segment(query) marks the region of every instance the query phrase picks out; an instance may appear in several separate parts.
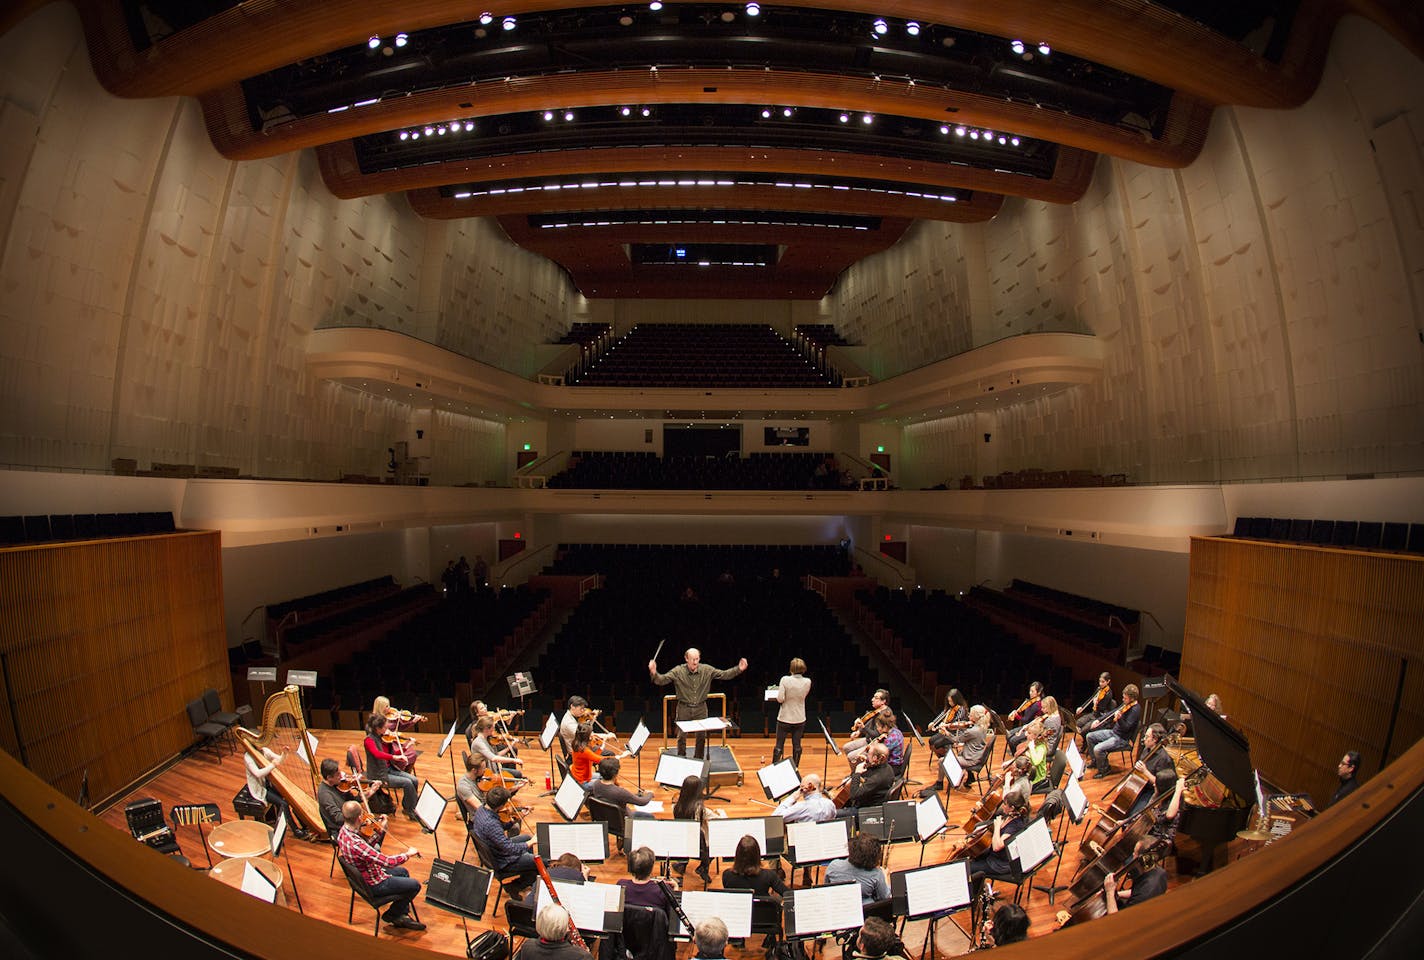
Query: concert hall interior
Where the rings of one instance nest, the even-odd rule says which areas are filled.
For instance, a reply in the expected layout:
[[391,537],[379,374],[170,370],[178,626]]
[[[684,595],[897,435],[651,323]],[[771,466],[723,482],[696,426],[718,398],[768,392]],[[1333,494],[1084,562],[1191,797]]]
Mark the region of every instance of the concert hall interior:
[[[1341,958],[1402,956],[1424,916],[1415,859],[1424,849],[1424,559],[1424,11],[1410,0],[779,0],[768,2],[19,0],[0,14],[0,819],[16,844],[0,920],[0,952],[19,958],[149,949],[181,957],[459,954],[484,930],[522,937],[495,882],[479,911],[465,884],[496,856],[464,819],[463,759],[512,768],[514,824],[543,844],[619,830],[673,842],[677,721],[713,721],[701,800],[707,837],[735,819],[779,845],[783,820],[761,776],[783,756],[822,779],[851,836],[907,830],[879,851],[892,896],[865,910],[892,918],[906,956],[959,955],[983,937],[984,897],[930,902],[994,858],[993,829],[1016,830],[989,909],[1022,903],[1032,950],[1064,957],[1220,957],[1286,945]],[[371,799],[386,853],[414,849],[415,913],[376,915],[358,896],[365,834],[322,821],[319,762],[386,781]],[[786,851],[765,857],[795,890],[726,955],[791,960],[790,919],[825,918],[805,947],[850,957],[863,916]],[[661,828],[571,789],[645,727],[647,746],[621,758],[617,786],[651,790]],[[942,754],[973,768],[980,728],[993,736],[976,782],[947,792]],[[603,952],[687,960],[694,943],[646,952],[579,922]],[[588,879],[611,885],[631,869],[616,837]],[[721,891],[731,847],[706,880],[688,863],[682,892]],[[1021,818],[1000,767],[1028,767],[1028,814]],[[1117,913],[1111,885],[1152,892],[1165,894]],[[804,695],[804,741],[777,742]]]

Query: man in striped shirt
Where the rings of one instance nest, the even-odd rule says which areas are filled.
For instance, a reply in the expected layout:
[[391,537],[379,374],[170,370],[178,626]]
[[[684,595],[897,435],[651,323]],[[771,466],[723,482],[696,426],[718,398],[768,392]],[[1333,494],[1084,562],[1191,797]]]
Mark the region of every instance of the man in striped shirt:
[[393,902],[383,916],[384,921],[394,927],[413,930],[425,930],[425,925],[409,916],[412,901],[421,889],[421,882],[409,876],[408,871],[401,865],[414,856],[419,856],[419,851],[412,846],[402,854],[387,855],[360,834],[359,826],[362,815],[361,804],[356,801],[347,801],[342,808],[343,826],[337,835],[338,853],[342,861],[357,870],[373,896],[378,899],[388,895],[398,895],[402,898]]

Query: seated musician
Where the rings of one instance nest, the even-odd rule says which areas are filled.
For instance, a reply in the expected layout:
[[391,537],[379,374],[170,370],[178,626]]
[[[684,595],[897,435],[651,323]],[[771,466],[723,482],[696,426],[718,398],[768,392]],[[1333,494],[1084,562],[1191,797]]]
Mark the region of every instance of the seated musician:
[[1333,806],[1355,791],[1358,787],[1357,774],[1360,755],[1358,751],[1351,750],[1346,752],[1337,766],[1337,774],[1339,781],[1339,786],[1330,799],[1326,807]]
[[539,911],[535,921],[536,938],[526,939],[513,960],[591,960],[591,954],[571,941],[570,931],[572,926],[568,912],[564,907],[551,903],[546,905]]
[[[334,837],[344,823],[343,811],[344,804],[352,797],[339,789],[341,777],[338,761],[328,758],[322,760],[319,767],[321,780],[317,788],[317,801],[321,816],[329,834]],[[361,787],[368,800],[383,785],[374,781],[363,781]],[[383,816],[379,818],[384,832],[386,818]]]
[[464,734],[468,743],[472,742],[477,734],[475,727],[477,721],[488,713],[488,708],[482,700],[473,700],[470,705],[463,727]]
[[857,937],[853,952],[850,955],[851,960],[904,960],[905,947],[902,941],[890,923],[876,916],[866,917]]
[[966,726],[969,719],[969,707],[962,693],[956,688],[951,688],[947,694],[943,717],[929,726],[929,746],[940,757],[952,746],[952,739],[955,734]]
[[877,719],[881,732],[882,741],[889,752],[887,761],[896,775],[900,775],[903,762],[905,739],[904,733],[898,728],[898,719],[895,713],[889,706],[880,709]]
[[[1024,727],[1024,737],[1011,763],[1022,759],[1028,761],[1027,779],[1031,782],[1031,793],[1046,793],[1050,788],[1048,769],[1048,748],[1043,720],[1041,716]],[[1006,768],[1010,762],[1005,762]]]
[[833,860],[826,866],[825,881],[827,885],[854,881],[860,885],[863,905],[890,898],[890,887],[884,871],[880,868],[881,840],[866,833],[859,833],[849,840],[847,857]]
[[574,738],[580,726],[586,724],[591,725],[592,720],[597,714],[590,710],[586,699],[580,696],[573,696],[569,698],[566,711],[561,720],[558,731],[566,757],[572,752]]
[[1008,903],[1000,906],[995,912],[992,919],[986,921],[984,929],[994,947],[1027,940],[1030,920],[1023,907],[1014,903]]
[[731,868],[724,872],[722,879],[723,888],[729,890],[749,889],[758,897],[768,897],[774,892],[780,898],[789,888],[776,872],[765,867],[762,860],[760,845],[756,838],[745,834],[738,842]]
[[618,885],[624,888],[624,906],[642,906],[663,910],[667,909],[668,901],[657,881],[652,879],[652,873],[656,863],[656,857],[651,848],[642,845],[626,854],[629,877],[621,878],[617,881]]
[[492,770],[498,772],[507,767],[514,768],[522,768],[524,760],[507,750],[495,750],[489,741],[489,737],[494,727],[494,719],[488,714],[475,721],[474,729],[476,734],[470,744],[472,753],[479,755]]
[[502,786],[496,786],[487,791],[484,804],[475,811],[470,823],[470,833],[485,846],[492,860],[491,866],[498,871],[517,871],[526,875],[530,882],[536,873],[533,851],[535,841],[526,834],[509,835],[499,816],[499,811],[511,800],[510,792]]
[[986,853],[969,861],[969,873],[971,881],[983,878],[1016,878],[1019,872],[1007,848],[1009,840],[1028,826],[1028,803],[1016,795],[1011,798],[1006,796],[993,820],[991,849]]
[[403,813],[411,820],[417,820],[415,811],[418,794],[418,781],[416,777],[393,765],[403,759],[403,755],[392,751],[392,745],[385,742],[383,738],[388,734],[388,721],[386,717],[373,714],[369,720],[364,741],[367,774],[373,780],[382,780],[391,788],[400,790]]
[[852,724],[852,731],[854,738],[843,745],[842,750],[848,760],[853,753],[857,755],[856,760],[851,762],[852,767],[859,761],[861,753],[866,747],[880,732],[878,725],[878,716],[881,709],[888,705],[889,693],[884,689],[877,689],[871,696],[871,710]]
[[1110,714],[1116,710],[1117,704],[1112,694],[1111,687],[1112,678],[1110,672],[1104,671],[1099,675],[1097,687],[1093,694],[1075,713],[1081,727],[1085,727],[1093,721]]
[[803,777],[799,790],[782,800],[775,810],[774,815],[782,817],[785,823],[806,822],[825,822],[835,818],[836,810],[834,803],[821,789],[821,777],[813,773]]
[[412,846],[402,854],[386,855],[379,848],[379,841],[371,842],[361,835],[359,827],[363,814],[362,806],[356,801],[346,801],[342,809],[343,825],[337,835],[338,857],[358,871],[375,899],[394,894],[402,897],[392,903],[381,918],[388,924],[402,929],[425,930],[425,925],[409,916],[410,905],[422,887],[421,882],[409,876],[408,871],[401,865],[412,857],[419,856],[419,851]]
[[712,916],[695,924],[693,933],[696,946],[695,960],[723,960],[729,935],[724,921],[718,917]]
[[[548,864],[546,868],[551,880],[582,884],[590,880],[590,872],[577,855],[571,852],[565,852]],[[520,902],[533,908],[537,901],[539,884],[533,884]]]
[[[970,725],[951,737],[951,746],[956,752],[959,763],[966,774],[961,786],[968,790],[973,783],[976,775],[984,767],[991,753],[994,736],[991,729],[992,717],[985,706],[976,704],[969,711]],[[943,766],[937,763],[937,780],[920,792],[921,798],[926,798],[945,786]]]
[[618,757],[602,757],[598,765],[599,777],[590,782],[589,795],[597,799],[620,806],[625,817],[653,818],[653,813],[643,810],[629,810],[630,805],[634,807],[643,807],[653,799],[652,791],[632,791],[619,783],[621,764]]
[[889,752],[885,744],[877,742],[867,748],[865,756],[851,776],[851,790],[846,806],[837,812],[837,819],[853,818],[859,808],[882,805],[888,796],[896,776],[888,763]]
[[1004,775],[1003,789],[1005,797],[1011,794],[1018,796],[1024,805],[1028,805],[1034,787],[1033,774],[1033,761],[1025,752],[1009,759]]
[[1015,750],[1023,738],[1022,733],[1024,727],[1042,714],[1043,686],[1041,682],[1035,681],[1030,684],[1028,697],[1013,711],[1005,719],[1006,724],[1010,725],[1008,744],[1010,750]]
[[390,700],[384,696],[377,696],[373,702],[372,715],[379,715],[387,717],[390,722],[389,732],[398,733],[403,727],[409,731],[414,731],[416,725],[426,719],[423,715],[415,714],[406,719],[401,716],[402,711],[393,709]]
[[1059,748],[1064,731],[1064,718],[1061,712],[1056,698],[1046,695],[1041,701],[1042,713],[1038,719],[1043,725],[1043,733],[1042,740],[1046,747],[1046,756],[1051,762]]
[[1131,889],[1121,889],[1114,873],[1108,872],[1103,882],[1106,912],[1110,914],[1117,913],[1120,909],[1145,902],[1165,893],[1168,886],[1168,875],[1155,856],[1145,855],[1128,870],[1128,877],[1131,881]]
[[581,724],[571,745],[570,764],[570,775],[587,791],[598,776],[598,766],[607,755],[619,759],[631,755],[626,752],[614,755],[598,752],[591,744],[592,731],[588,725]]
[[1096,721],[1102,726],[1085,733],[1086,746],[1091,750],[1093,762],[1096,768],[1095,777],[1107,777],[1112,771],[1107,759],[1109,753],[1130,748],[1136,735],[1141,716],[1141,708],[1138,702],[1138,687],[1132,683],[1123,687],[1123,700],[1115,712]]

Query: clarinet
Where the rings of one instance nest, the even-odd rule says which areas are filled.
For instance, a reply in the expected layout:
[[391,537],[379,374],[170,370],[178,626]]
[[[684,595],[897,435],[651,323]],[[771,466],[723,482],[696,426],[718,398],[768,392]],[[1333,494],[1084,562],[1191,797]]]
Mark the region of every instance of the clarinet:
[[674,911],[687,931],[690,938],[694,933],[694,926],[683,910],[680,903],[675,897],[666,881],[659,878],[655,880],[667,901],[669,905]]
[[[554,883],[541,858],[536,854],[534,858],[535,867],[546,887],[552,901],[555,905],[562,906],[559,899]],[[570,941],[580,948],[587,952],[591,952],[582,938],[573,919],[570,914],[568,932]]]
[[980,897],[980,907],[982,919],[977,939],[972,946],[973,950],[993,948],[996,944],[991,938],[992,921],[989,912],[995,898],[994,892],[986,881],[981,888]]

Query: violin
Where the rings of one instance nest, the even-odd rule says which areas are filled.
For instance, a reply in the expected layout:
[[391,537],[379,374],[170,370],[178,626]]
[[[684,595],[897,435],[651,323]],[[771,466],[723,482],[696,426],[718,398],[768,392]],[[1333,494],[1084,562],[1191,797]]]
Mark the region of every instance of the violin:
[[1040,697],[1035,696],[1030,698],[1025,699],[1015,711],[1011,712],[1009,719],[1013,721],[1018,722],[1021,718],[1023,713],[1028,710],[1031,705],[1040,701]]
[[487,765],[480,775],[477,782],[479,790],[483,793],[497,786],[503,786],[508,790],[513,791],[528,781],[511,771],[500,769],[495,769]]
[[385,715],[387,720],[394,723],[398,726],[402,724],[408,725],[423,722],[427,719],[424,715],[415,713],[408,710],[402,710],[391,707],[387,710]]
[[342,774],[336,789],[349,795],[360,802],[364,813],[358,825],[358,831],[363,838],[369,841],[385,830],[380,819],[371,813],[367,800],[367,796],[363,786],[363,779],[359,773]]
[[878,713],[878,709],[871,709],[852,724],[852,734],[856,733],[875,717]]

